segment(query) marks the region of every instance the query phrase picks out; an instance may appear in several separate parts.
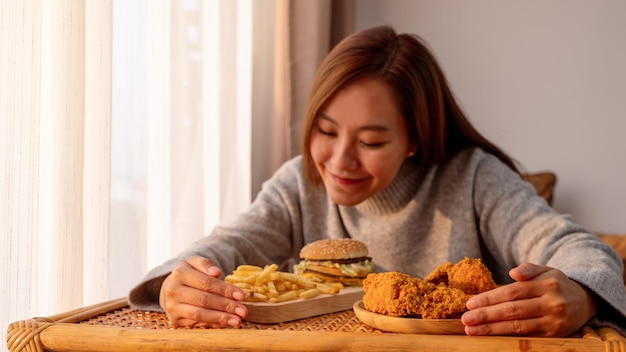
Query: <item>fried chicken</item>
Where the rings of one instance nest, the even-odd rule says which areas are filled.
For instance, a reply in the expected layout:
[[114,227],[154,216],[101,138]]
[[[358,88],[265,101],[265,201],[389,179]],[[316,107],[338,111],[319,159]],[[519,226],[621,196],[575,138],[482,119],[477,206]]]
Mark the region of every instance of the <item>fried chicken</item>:
[[363,282],[364,295],[363,302],[366,310],[377,313],[392,316],[417,317],[428,319],[440,319],[459,318],[463,312],[467,311],[466,304],[467,300],[477,293],[486,291],[496,287],[491,274],[480,259],[470,259],[466,258],[456,264],[447,263],[438,267],[423,280],[403,273],[395,272],[373,273],[368,275]]
[[465,304],[471,296],[458,289],[439,286],[408,275],[396,272],[387,272],[385,273],[369,274],[363,282],[364,293],[363,302],[366,310],[391,316],[409,316],[434,319],[442,319],[460,316],[461,313],[467,310]]
[[455,264],[449,262],[441,265],[434,270],[429,275],[424,278],[424,281],[435,284],[442,284],[448,287],[459,289],[468,294],[476,294],[490,290],[497,287],[488,268],[483,264],[481,259],[472,259],[465,257],[464,259]]

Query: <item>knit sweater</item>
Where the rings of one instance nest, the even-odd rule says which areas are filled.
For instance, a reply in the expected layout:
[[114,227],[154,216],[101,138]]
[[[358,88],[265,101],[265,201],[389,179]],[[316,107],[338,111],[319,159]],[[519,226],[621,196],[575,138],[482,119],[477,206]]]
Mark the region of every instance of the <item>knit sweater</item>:
[[133,306],[143,309],[161,311],[158,300],[161,283],[177,264],[190,256],[199,255],[210,259],[227,274],[241,264],[263,265],[277,263],[280,270],[289,271],[299,260],[299,251],[305,244],[324,238],[354,238],[366,244],[378,271],[398,271],[422,278],[437,266],[448,261],[454,263],[466,257],[481,258],[489,268],[498,284],[511,283],[508,271],[521,263],[528,262],[557,268],[570,278],[590,289],[600,299],[600,308],[592,325],[608,325],[626,334],[626,290],[622,281],[623,263],[613,250],[591,233],[573,222],[570,216],[559,214],[537,195],[533,187],[494,156],[479,149],[472,148],[462,151],[445,163],[426,167],[407,160],[394,180],[384,189],[356,206],[340,206],[329,198],[323,185],[313,186],[303,178],[301,155],[288,161],[266,182],[250,207],[228,226],[218,226],[209,235],[198,240],[184,252],[150,271],[141,283],[130,292],[129,299]]

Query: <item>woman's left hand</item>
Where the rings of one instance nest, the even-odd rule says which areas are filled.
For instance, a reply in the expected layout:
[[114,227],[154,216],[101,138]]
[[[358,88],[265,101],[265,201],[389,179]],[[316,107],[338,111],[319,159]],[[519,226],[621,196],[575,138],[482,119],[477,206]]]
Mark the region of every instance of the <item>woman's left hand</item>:
[[467,302],[468,312],[464,313],[461,320],[465,326],[465,334],[470,335],[516,335],[556,337],[566,337],[574,333],[584,325],[589,319],[595,315],[597,309],[595,300],[589,290],[567,277],[559,270],[553,268],[525,263],[511,270],[509,274],[516,282],[476,295]]

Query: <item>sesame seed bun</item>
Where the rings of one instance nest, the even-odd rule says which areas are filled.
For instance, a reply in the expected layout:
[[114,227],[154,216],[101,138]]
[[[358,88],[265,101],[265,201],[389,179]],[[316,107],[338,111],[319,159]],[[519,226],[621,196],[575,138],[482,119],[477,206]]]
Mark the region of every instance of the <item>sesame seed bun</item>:
[[330,260],[351,259],[367,257],[368,255],[368,247],[363,243],[356,240],[346,238],[344,239],[325,239],[316,241],[308,244],[303,247],[300,252],[300,258],[308,260]]

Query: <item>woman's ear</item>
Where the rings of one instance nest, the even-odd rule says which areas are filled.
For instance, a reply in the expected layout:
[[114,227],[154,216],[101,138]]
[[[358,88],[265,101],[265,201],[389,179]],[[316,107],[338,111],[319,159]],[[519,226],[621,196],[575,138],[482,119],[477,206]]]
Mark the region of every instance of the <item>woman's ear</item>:
[[411,157],[415,155],[416,153],[416,151],[417,147],[413,146],[412,145],[409,149],[408,154],[407,152],[407,157]]

